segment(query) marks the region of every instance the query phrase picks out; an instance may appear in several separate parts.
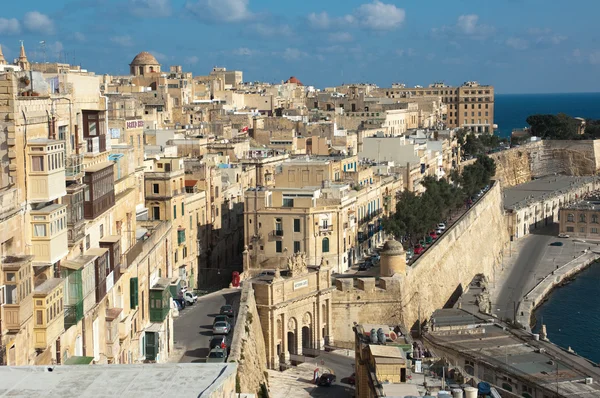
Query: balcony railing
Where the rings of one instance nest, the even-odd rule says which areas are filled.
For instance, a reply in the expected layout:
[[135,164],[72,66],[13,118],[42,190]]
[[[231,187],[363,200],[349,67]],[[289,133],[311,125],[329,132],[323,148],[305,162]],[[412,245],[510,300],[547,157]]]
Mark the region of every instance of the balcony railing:
[[83,301],[76,303],[78,304],[65,306],[64,319],[64,325],[65,329],[75,325],[83,318],[84,314],[83,307]]
[[71,247],[75,245],[85,237],[85,224],[82,219],[81,222],[71,226],[68,226],[68,246]]
[[87,138],[85,139],[87,144],[86,149],[87,154],[96,155],[100,153],[100,141],[99,137],[90,137],[92,138]]

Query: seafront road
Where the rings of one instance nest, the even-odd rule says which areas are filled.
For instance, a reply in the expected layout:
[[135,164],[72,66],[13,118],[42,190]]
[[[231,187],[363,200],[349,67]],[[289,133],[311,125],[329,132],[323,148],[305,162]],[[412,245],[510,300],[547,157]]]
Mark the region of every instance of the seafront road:
[[[525,295],[541,280],[553,271],[577,257],[586,249],[590,247],[594,249],[599,247],[595,244],[583,243],[567,238],[558,238],[558,225],[539,229],[530,234],[510,244],[510,248],[505,251],[502,269],[491,278],[491,292],[492,310],[500,319],[513,320],[516,308]],[[562,242],[563,246],[551,246],[552,242]]]

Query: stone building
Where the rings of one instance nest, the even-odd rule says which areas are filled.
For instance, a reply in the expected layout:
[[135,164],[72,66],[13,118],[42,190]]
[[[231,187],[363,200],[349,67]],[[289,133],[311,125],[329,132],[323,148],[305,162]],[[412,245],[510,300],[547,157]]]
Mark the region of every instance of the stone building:
[[160,74],[161,70],[161,66],[154,56],[148,52],[143,51],[136,55],[130,64],[130,74],[134,76],[147,76],[153,74]]
[[[319,266],[307,266],[307,257],[299,252],[287,258],[287,262],[270,274],[258,276],[250,281],[253,285],[256,303],[265,341],[268,368],[279,369],[280,362],[288,364],[294,355],[313,354],[315,350],[323,349],[325,344],[333,344],[331,302],[331,296],[334,289],[331,285],[331,269],[324,260]],[[245,251],[244,256],[250,255]]]
[[600,241],[600,202],[597,197],[588,197],[585,200],[568,205],[559,209],[559,233],[588,241]]

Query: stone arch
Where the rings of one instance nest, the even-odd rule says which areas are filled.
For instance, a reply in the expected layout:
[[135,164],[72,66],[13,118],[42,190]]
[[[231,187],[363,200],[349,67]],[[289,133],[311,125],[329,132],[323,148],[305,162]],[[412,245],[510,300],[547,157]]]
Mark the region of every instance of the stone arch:
[[289,354],[298,354],[298,343],[297,345],[298,337],[298,331],[297,329],[298,323],[295,318],[291,317],[288,321],[288,330],[286,338],[287,338],[287,346]]
[[301,335],[303,355],[311,354],[311,352],[305,352],[305,349],[311,349],[314,347],[313,340],[313,334],[312,315],[310,312],[306,312],[303,316],[302,321]]

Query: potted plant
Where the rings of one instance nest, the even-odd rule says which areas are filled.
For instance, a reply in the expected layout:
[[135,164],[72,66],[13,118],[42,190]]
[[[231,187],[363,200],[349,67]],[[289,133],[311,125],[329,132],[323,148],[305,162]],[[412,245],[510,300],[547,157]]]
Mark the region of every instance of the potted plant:
[[24,76],[19,79],[19,80],[23,85],[28,86],[30,83],[30,79],[26,76]]
[[31,96],[38,97],[40,94],[38,92],[32,91],[31,94]]

